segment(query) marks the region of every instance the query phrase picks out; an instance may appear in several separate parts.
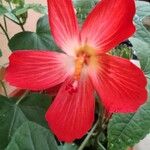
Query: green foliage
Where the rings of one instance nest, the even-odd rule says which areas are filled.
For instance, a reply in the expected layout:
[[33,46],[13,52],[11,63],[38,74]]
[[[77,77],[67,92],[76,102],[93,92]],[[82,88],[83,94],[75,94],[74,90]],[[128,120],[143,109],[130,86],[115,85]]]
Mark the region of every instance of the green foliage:
[[11,140],[11,141],[7,147],[6,150],[44,150],[58,150],[56,142],[53,135],[50,133],[48,129],[46,129],[39,125],[35,123],[27,121],[19,127],[17,131],[15,133]]
[[0,96],[0,123],[1,121],[0,128],[0,150],[2,150],[5,148],[15,132],[24,122],[29,121],[33,121],[45,127],[47,127],[47,125],[45,119],[45,113],[49,105],[50,99],[47,95],[37,94],[38,93],[34,93],[27,96],[18,104],[15,100],[9,99],[3,96]]
[[52,37],[50,33],[48,18],[49,17],[45,16],[39,19],[37,23],[37,27],[36,32],[28,32],[30,31],[21,32],[15,35],[10,40],[8,46],[9,44],[9,47],[12,51],[17,50],[32,50],[58,50],[58,48],[53,41]]
[[136,142],[137,143],[142,139],[149,133],[150,129],[150,100],[148,100],[148,102],[144,105],[134,114],[115,114],[110,121],[108,128],[108,132],[109,148],[111,150],[127,150],[125,149],[129,146],[133,146]]
[[9,11],[4,15],[11,20],[13,22],[19,24],[20,23],[17,17],[10,11]]
[[133,45],[134,51],[135,49],[136,54],[138,57],[140,61],[140,64],[142,69],[145,73],[147,76],[148,74],[150,78],[150,44],[147,43],[137,38],[132,38],[130,39]]
[[46,14],[47,12],[47,7],[42,5],[43,4],[39,4],[35,3],[36,4],[32,3],[34,4],[24,4],[23,6],[17,7],[14,11],[13,9],[13,13],[17,16],[19,16],[23,14],[28,12],[29,9],[35,10],[34,11],[42,14]]
[[143,2],[137,1],[137,13],[135,17],[134,21],[136,25],[136,29],[137,29],[136,33],[134,37],[139,39],[149,44],[150,42],[150,33],[145,27],[143,24],[142,20],[147,16],[150,16],[150,8],[149,3],[145,2]]
[[14,4],[20,5],[24,5],[25,1],[26,0],[12,0],[10,1]]
[[0,16],[3,15],[8,12],[5,6],[4,6],[0,4]]
[[145,16],[149,16],[150,14],[150,8],[149,3],[142,1],[137,1],[136,4],[136,9],[137,7],[136,14],[136,15],[140,17],[140,18],[144,18]]
[[134,49],[140,61],[141,66],[146,75],[150,77],[150,33],[145,27],[143,24],[142,20],[144,17],[149,15],[150,17],[150,10],[149,3],[145,2],[142,2],[138,1],[137,4],[137,14],[135,18],[135,21],[137,29],[136,34],[129,40],[131,41],[133,45],[133,49]]
[[22,8],[24,6],[25,2],[24,0],[4,0],[8,3],[5,4],[7,4],[7,8],[8,10],[6,14],[5,15],[8,19],[19,25],[22,24],[24,24],[26,21],[27,17],[27,13],[25,13],[19,16],[16,15],[15,12],[18,8]]
[[4,0],[7,2],[12,3],[18,5],[23,5],[25,2],[25,0]]
[[38,3],[34,4],[27,4],[25,6],[27,5],[28,7],[36,12],[43,14],[47,14],[47,7],[40,4],[36,4]]
[[132,58],[132,48],[128,47],[126,44],[122,44],[120,45],[114,49],[110,52],[112,56],[113,55],[118,56],[123,58],[130,59]]
[[77,13],[77,18],[78,16],[79,23],[83,23],[83,21],[84,21],[91,10],[96,4],[99,0],[83,0],[85,1],[81,0],[73,0]]

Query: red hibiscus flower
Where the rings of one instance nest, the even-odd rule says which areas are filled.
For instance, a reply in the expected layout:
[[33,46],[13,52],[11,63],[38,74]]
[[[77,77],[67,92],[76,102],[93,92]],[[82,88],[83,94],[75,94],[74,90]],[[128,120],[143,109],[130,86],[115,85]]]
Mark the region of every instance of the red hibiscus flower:
[[48,51],[15,51],[10,57],[10,64],[7,69],[6,76],[6,80],[10,82],[11,84],[24,89],[33,90],[41,90],[53,87],[61,83],[62,85],[54,101],[46,113],[46,119],[51,129],[55,133],[59,140],[70,142],[83,136],[91,127],[94,120],[94,108],[95,107],[94,94],[95,90],[99,95],[103,104],[108,111],[113,112],[133,112],[137,110],[139,106],[145,102],[147,97],[147,93],[145,89],[146,84],[146,80],[142,71],[128,60],[107,54],[107,52],[134,33],[135,28],[132,22],[135,11],[135,7],[134,0],[101,0],[91,12],[80,29],[77,23],[77,21],[71,0],[48,0],[49,20],[53,37],[56,43],[63,51],[63,53],[52,52]]

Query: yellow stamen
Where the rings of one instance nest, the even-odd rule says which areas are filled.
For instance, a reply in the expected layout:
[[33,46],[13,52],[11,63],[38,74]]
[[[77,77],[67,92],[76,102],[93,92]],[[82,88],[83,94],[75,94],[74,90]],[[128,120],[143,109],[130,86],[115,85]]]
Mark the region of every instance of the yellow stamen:
[[80,57],[76,59],[75,63],[75,67],[74,78],[75,80],[79,80],[80,78],[80,74],[81,76],[82,69],[84,65],[84,57]]

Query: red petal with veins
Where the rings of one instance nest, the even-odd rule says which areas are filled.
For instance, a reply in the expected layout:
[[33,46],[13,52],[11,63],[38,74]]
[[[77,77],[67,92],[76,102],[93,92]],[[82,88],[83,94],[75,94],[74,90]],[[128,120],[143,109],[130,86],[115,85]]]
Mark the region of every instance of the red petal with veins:
[[58,138],[59,140],[67,142],[71,142],[76,139],[80,138],[87,133],[87,131],[91,128],[94,118],[94,107],[95,105],[93,93],[94,93],[92,84],[91,83],[89,79],[84,79],[80,81],[79,81],[77,90],[75,91],[68,88],[70,83],[72,83],[72,79],[67,79],[60,89],[58,94],[54,101],[50,107],[46,114],[46,120],[47,120],[50,127],[55,134]]
[[98,53],[106,52],[108,51],[129,37],[134,33],[135,29],[135,28],[132,22],[133,22],[133,17],[135,13],[135,7],[134,0],[102,0],[100,1],[89,15],[83,25],[81,33],[81,38],[82,42],[86,42],[87,44],[99,49]]
[[58,46],[65,52],[70,55],[74,55],[75,49],[77,45],[78,47],[78,41],[79,33],[77,21],[74,10],[73,5],[71,0],[48,0],[48,8],[50,25],[52,34]]
[[65,81],[65,80],[71,73],[71,65],[69,65],[70,68],[66,67],[68,66],[68,60],[71,64],[71,61],[69,61],[69,57],[67,55],[55,52],[45,51],[15,51],[10,57],[10,63],[6,71],[5,79],[12,85],[23,89],[34,90],[43,90],[52,87],[61,83]]
[[125,59],[117,57],[104,54],[99,56],[99,68],[97,68],[97,72],[91,69],[90,71],[90,75],[96,90],[99,94],[104,105],[109,112],[118,112],[122,113],[135,112],[147,99],[147,92],[145,88],[147,83],[143,73],[141,70],[129,61]]

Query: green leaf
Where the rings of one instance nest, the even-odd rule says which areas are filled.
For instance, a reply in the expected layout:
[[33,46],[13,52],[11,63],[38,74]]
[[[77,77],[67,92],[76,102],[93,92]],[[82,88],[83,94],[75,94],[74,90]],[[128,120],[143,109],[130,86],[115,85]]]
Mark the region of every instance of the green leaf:
[[139,58],[142,70],[144,71],[146,75],[150,74],[150,42],[149,44],[137,38],[131,38],[130,40],[133,46],[133,48],[135,51],[138,58]]
[[12,13],[17,16],[19,16],[23,14],[27,13],[28,9],[27,7],[23,6],[18,6],[20,7],[16,7],[16,8],[12,10]]
[[25,1],[26,0],[12,0],[10,1],[14,4],[20,5],[24,5]]
[[16,16],[10,11],[9,12],[5,14],[9,19],[19,24],[19,22]]
[[2,52],[0,48],[0,57],[2,57]]
[[[17,17],[15,13],[15,11],[19,9],[20,8],[22,8],[24,4],[24,0],[6,0],[4,1],[10,2],[14,4],[16,4],[18,5],[14,7],[16,8],[12,10],[10,9],[8,9],[7,13],[4,15],[12,21],[18,24],[20,24],[20,22],[23,24],[24,24],[27,18],[27,14],[25,13],[26,14],[22,14],[22,16],[19,16]],[[18,18],[21,20],[19,22]]]
[[27,96],[17,105],[14,100],[6,98],[7,97],[1,96],[0,97],[0,139],[0,150],[3,150],[7,145],[12,136],[19,126],[21,126],[24,122],[29,120],[32,121],[33,121],[43,126],[47,127],[47,124],[45,120],[45,113],[49,105],[50,99],[47,95],[46,95],[34,93]]
[[150,14],[150,4],[148,2],[140,1],[136,1],[136,16],[137,14],[140,18],[144,18],[145,16],[149,16]]
[[0,16],[3,15],[8,12],[6,8],[2,5],[0,3]]
[[142,69],[145,73],[147,77],[150,76],[150,33],[145,27],[143,24],[142,19],[146,16],[150,16],[150,8],[149,3],[145,2],[137,1],[136,4],[137,9],[136,16],[134,20],[136,24],[136,32],[134,37],[130,38],[131,43],[133,44],[133,48],[140,61],[141,67]]
[[58,50],[58,48],[55,44],[50,33],[48,18],[49,17],[45,16],[39,19],[37,23],[37,27],[36,32],[31,32],[27,31],[25,32],[21,32],[17,34],[13,37],[10,39],[9,43],[9,47],[12,51],[17,50],[49,50]]
[[35,3],[36,4],[32,3],[34,4],[26,4],[20,7],[17,7],[17,8],[13,10],[13,13],[17,16],[19,16],[23,14],[28,12],[29,9],[31,9],[35,11],[36,12],[43,14],[47,14],[47,7],[42,5],[43,4],[39,4]]
[[146,76],[150,76],[150,33],[144,26],[142,20],[145,16],[150,15],[150,8],[149,3],[145,2],[138,1],[136,2],[137,8],[137,13],[135,19],[134,18],[136,25],[136,29],[137,29],[134,37],[130,38],[131,43],[133,44],[133,48],[140,61],[141,67],[144,72],[145,72]]
[[88,14],[91,10],[96,4],[99,0],[83,0],[85,1],[81,0],[73,0],[77,13],[77,16],[80,23],[84,23],[83,22],[86,18]]
[[34,121],[39,124],[43,126],[47,127],[47,124],[45,120],[45,114],[49,106],[51,101],[51,97],[47,95],[35,93],[31,93],[33,94],[30,94],[24,98],[18,106],[25,115],[28,120],[33,121]]
[[26,0],[5,0],[6,2],[10,2],[16,5],[24,5],[25,1]]
[[136,30],[135,37],[147,43],[150,43],[150,33],[144,26],[142,20],[145,18],[143,17],[150,16],[150,8],[149,3],[145,2],[142,2],[138,1],[136,2],[137,6],[137,13],[135,17],[134,21],[136,25]]
[[135,114],[115,114],[110,121],[108,127],[108,138],[109,146],[108,144],[109,150],[126,150],[127,147],[135,145],[135,143],[137,143],[145,137],[150,131],[150,98],[147,103],[142,106]]
[[142,69],[145,73],[148,78],[150,78],[150,33],[144,26],[142,22],[142,20],[145,16],[150,15],[150,8],[149,3],[145,2],[138,1],[136,2],[137,8],[137,14],[134,20],[135,20],[136,25],[136,29],[137,29],[134,37],[130,38],[130,40],[133,46],[133,48],[140,61],[141,67]]
[[135,37],[147,43],[150,43],[150,33],[144,26],[141,20],[135,20],[136,26],[136,30],[137,30],[134,36]]
[[0,96],[0,123],[1,121],[0,128],[0,144],[1,142],[0,146],[0,150],[4,150],[4,149],[11,137],[14,132],[22,123],[22,122],[26,121],[26,117],[22,113],[18,107],[14,104],[14,101],[12,101],[6,98],[7,97]]
[[49,132],[51,131],[35,123],[31,122],[28,121],[19,127],[19,129],[15,132],[14,136],[13,136],[11,141],[7,147],[6,150],[58,150],[56,142],[54,136]]
[[143,18],[142,22],[145,28],[150,32],[150,16],[147,16]]
[[112,56],[113,55],[118,56],[123,58],[130,59],[131,59],[132,55],[132,51],[131,47],[126,46],[128,45],[122,44],[118,46],[110,52]]
[[32,9],[36,12],[43,14],[47,14],[47,7],[40,4],[29,4],[29,5],[31,8]]
[[[150,74],[146,75],[145,75],[147,79],[147,87],[149,94],[149,98],[150,96]],[[150,102],[150,97],[149,100]]]

